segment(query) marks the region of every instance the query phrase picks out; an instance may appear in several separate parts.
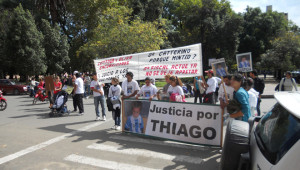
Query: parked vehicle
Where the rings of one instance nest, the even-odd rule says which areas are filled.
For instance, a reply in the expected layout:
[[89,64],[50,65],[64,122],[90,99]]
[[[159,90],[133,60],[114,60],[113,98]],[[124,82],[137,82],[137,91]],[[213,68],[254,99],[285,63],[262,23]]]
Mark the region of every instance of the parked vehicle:
[[270,170],[299,169],[300,165],[299,157],[300,159],[300,104],[300,92],[277,92],[274,96],[277,102],[270,111],[263,116],[250,118],[248,122],[233,120],[230,121],[227,127],[224,143],[222,151],[221,166],[221,170],[234,170],[238,169],[243,170]]
[[0,79],[0,89],[3,89],[2,93],[3,92],[4,94],[8,94],[8,93],[16,95],[22,94],[26,94],[27,92],[27,86],[25,85],[19,85],[14,82],[14,81],[7,79]]
[[36,104],[37,101],[42,101],[42,102],[46,101],[47,102],[48,101],[48,97],[45,93],[45,90],[42,88],[38,88],[38,89],[35,95],[33,100],[33,104]]
[[4,111],[7,107],[7,102],[5,98],[4,99],[2,94],[3,94],[2,90],[1,89],[0,92],[0,111]]

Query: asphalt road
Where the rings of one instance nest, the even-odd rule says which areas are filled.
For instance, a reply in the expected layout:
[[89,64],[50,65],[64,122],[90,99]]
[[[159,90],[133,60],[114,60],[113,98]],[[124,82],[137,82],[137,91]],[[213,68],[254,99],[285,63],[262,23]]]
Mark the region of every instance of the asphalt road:
[[[92,98],[84,100],[85,115],[79,116],[73,112],[67,117],[49,118],[48,113],[49,113],[48,104],[39,102],[35,105],[32,105],[32,99],[25,95],[20,96],[4,96],[8,101],[8,108],[4,111],[0,112],[0,170],[13,169],[37,170],[84,169],[198,169],[210,170],[219,169],[220,163],[220,148],[215,148],[204,146],[197,146],[173,142],[165,140],[160,140],[137,136],[109,129],[115,124],[111,118],[111,113],[107,112],[107,121],[94,121],[95,117],[94,107]],[[264,99],[262,103],[262,111],[265,112],[269,110],[276,101],[273,99]],[[69,110],[73,110],[72,105],[72,98],[67,103]]]

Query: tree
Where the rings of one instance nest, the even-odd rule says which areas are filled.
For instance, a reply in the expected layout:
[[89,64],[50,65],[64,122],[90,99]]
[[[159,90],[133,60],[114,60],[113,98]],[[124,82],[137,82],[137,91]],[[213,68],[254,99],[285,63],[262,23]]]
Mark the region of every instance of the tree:
[[122,6],[123,7],[112,8],[108,8],[100,18],[100,23],[94,31],[93,37],[84,45],[77,51],[77,56],[81,62],[82,69],[83,67],[93,64],[92,59],[109,57],[128,54],[161,49],[160,48],[161,43],[162,45],[164,39],[163,34],[164,30],[157,28],[161,25],[155,22],[144,22],[139,19],[130,20],[131,10],[126,7]]
[[8,10],[3,10],[0,14],[0,78],[4,78],[4,75],[6,75],[9,68],[8,61],[9,60],[7,55],[6,54],[5,46],[6,44],[7,39],[7,35],[9,28],[10,18],[11,12],[7,11]]
[[45,58],[46,60],[44,49],[42,45],[43,37],[42,33],[38,31],[33,18],[31,14],[28,10],[24,10],[21,4],[14,9],[7,36],[6,49],[5,53],[9,59],[8,63],[10,67],[9,74],[19,74],[24,81],[26,75],[36,75],[40,74],[45,73],[47,67],[45,63]]
[[54,74],[54,73],[58,73],[64,70],[63,66],[67,64],[70,60],[69,56],[68,55],[69,45],[67,41],[67,37],[65,35],[61,35],[59,26],[55,24],[53,28],[48,21],[43,19],[41,23],[40,29],[44,36],[43,42],[43,46],[45,50],[46,57],[47,73]]
[[271,12],[262,13],[260,8],[255,8],[247,7],[246,12],[240,15],[244,18],[243,25],[243,31],[240,35],[240,43],[238,51],[240,53],[248,52],[252,52],[253,62],[260,62],[260,55],[264,53],[272,47],[271,41],[283,34],[287,31],[288,27],[288,22],[285,18],[283,14],[275,11]]
[[[233,62],[233,57],[235,54],[239,43],[238,36],[242,29],[241,25],[242,21],[242,18],[233,12],[228,1],[224,0],[219,1],[217,0],[175,0],[173,1],[168,1],[167,3],[169,7],[164,6],[165,12],[163,13],[165,17],[171,18],[172,22],[175,27],[175,30],[179,31],[181,35],[179,36],[175,34],[175,43],[180,46],[198,43],[202,43],[203,59],[203,63],[204,69],[208,69],[208,58],[226,58],[228,62]],[[181,37],[181,39],[177,39]],[[172,43],[174,44],[174,40]]]
[[299,69],[300,61],[300,35],[298,35],[292,32],[288,32],[283,35],[283,36],[279,37],[272,41],[271,42],[272,48],[268,49],[266,53],[262,55],[262,61],[261,66],[265,68],[271,69],[274,71],[281,71],[281,73],[291,70],[295,69]]
[[162,16],[163,10],[163,6],[164,4],[162,0],[129,0],[128,3],[128,7],[133,9],[132,16],[137,17],[144,21],[148,21],[152,22],[157,20]]

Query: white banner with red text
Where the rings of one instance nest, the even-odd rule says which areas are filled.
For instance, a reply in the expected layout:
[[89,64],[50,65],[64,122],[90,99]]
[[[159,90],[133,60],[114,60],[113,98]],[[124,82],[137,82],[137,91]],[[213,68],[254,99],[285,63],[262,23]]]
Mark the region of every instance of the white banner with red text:
[[106,83],[109,83],[113,77],[119,78],[120,82],[124,81],[126,77],[125,76],[127,72],[133,72],[135,80],[144,80],[148,76],[152,78],[164,78],[165,75],[170,74],[180,77],[192,77],[202,75],[202,55],[201,44],[196,44],[194,45],[162,50],[146,52],[142,53],[132,54],[102,59],[94,60],[95,67],[99,81]]

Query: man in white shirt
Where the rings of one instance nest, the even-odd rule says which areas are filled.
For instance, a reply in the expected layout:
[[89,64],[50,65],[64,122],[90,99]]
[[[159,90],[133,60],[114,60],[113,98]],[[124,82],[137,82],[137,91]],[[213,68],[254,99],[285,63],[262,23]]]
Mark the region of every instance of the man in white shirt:
[[126,75],[127,80],[125,80],[122,84],[122,89],[124,93],[122,97],[122,101],[124,99],[132,98],[135,97],[135,96],[138,92],[140,89],[139,85],[138,85],[137,81],[133,80],[133,73],[131,72],[127,72]]
[[90,85],[90,87],[93,92],[94,99],[94,103],[96,115],[96,121],[99,120],[100,120],[99,103],[101,104],[102,116],[102,120],[104,121],[106,120],[105,105],[105,99],[103,87],[103,84],[98,81],[97,74],[95,73],[93,73],[93,80]]
[[204,72],[207,73],[208,78],[207,83],[205,80],[203,76],[202,77],[205,87],[206,91],[204,98],[204,99],[203,103],[214,104],[215,104],[214,94],[216,90],[218,83],[217,79],[213,77],[213,71],[211,70],[206,71]]
[[84,113],[83,101],[84,87],[84,83],[82,77],[81,78],[82,74],[80,73],[76,73],[76,80],[75,80],[73,93],[75,102],[79,109],[79,115],[83,115]]
[[234,89],[231,86],[231,75],[227,75],[223,77],[224,85],[224,86],[223,88],[223,84],[220,85],[219,94],[218,93],[218,98],[220,101],[220,105],[222,109],[225,109],[228,103],[227,103],[228,101],[226,101],[225,93],[224,88],[225,87],[226,92],[227,96],[227,98],[228,100],[232,100],[233,98]]

